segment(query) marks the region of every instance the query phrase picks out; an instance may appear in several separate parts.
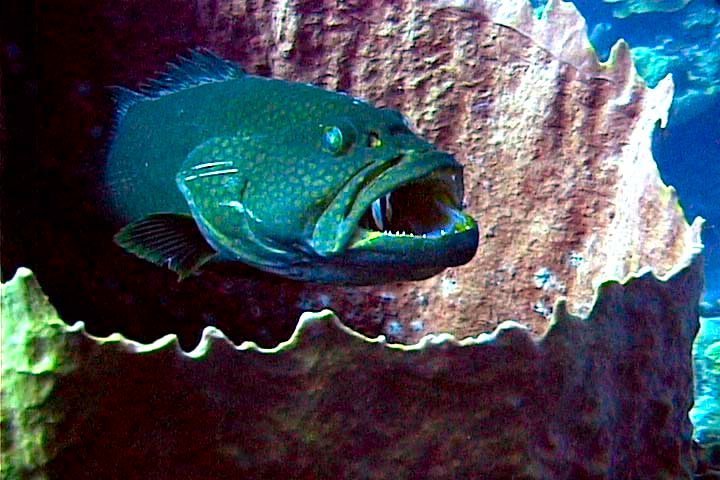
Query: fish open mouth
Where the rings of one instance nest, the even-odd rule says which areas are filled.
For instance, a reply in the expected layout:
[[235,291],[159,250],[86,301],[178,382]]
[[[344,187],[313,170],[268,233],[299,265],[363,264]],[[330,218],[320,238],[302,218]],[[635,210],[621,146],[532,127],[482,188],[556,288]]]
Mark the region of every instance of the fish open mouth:
[[401,185],[375,199],[365,211],[359,221],[349,248],[363,248],[379,241],[383,243],[392,242],[392,237],[400,237],[406,242],[411,238],[418,240],[432,240],[474,229],[476,225],[472,218],[462,211],[462,172],[457,169],[446,168],[434,171],[425,177]]
[[347,282],[360,285],[391,281],[428,278],[449,267],[463,265],[472,259],[478,247],[479,233],[475,220],[462,210],[463,186],[463,167],[449,154],[434,150],[410,151],[396,158],[385,161],[381,167],[359,173],[335,199],[316,222],[310,246],[329,269],[354,272]]
[[336,280],[341,274],[347,284],[364,285],[429,278],[447,268],[462,265],[470,261],[476,253],[479,240],[479,231],[476,221],[462,209],[463,189],[463,167],[449,154],[434,150],[411,151],[386,162],[378,168],[365,170],[357,174],[337,196],[316,222],[310,247]]

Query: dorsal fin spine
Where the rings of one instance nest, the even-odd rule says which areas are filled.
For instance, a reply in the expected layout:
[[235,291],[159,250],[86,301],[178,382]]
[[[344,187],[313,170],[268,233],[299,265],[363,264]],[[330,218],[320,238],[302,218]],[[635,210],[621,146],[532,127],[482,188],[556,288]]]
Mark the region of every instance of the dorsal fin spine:
[[116,118],[121,118],[133,104],[146,99],[146,96],[133,90],[119,86],[111,86],[109,88],[116,105]]
[[168,63],[165,70],[159,73],[157,77],[140,86],[140,93],[150,98],[155,98],[195,86],[225,81],[245,76],[245,71],[236,63],[222,58],[206,48],[198,48],[190,51],[184,56],[179,56],[176,61]]
[[141,84],[138,92],[124,87],[115,86],[110,88],[117,107],[116,119],[120,119],[132,105],[144,100],[156,98],[196,86],[230,80],[244,76],[246,73],[242,67],[236,63],[222,58],[206,48],[197,48],[190,51],[183,56],[178,56],[177,60],[168,63],[165,70],[158,73],[158,77]]

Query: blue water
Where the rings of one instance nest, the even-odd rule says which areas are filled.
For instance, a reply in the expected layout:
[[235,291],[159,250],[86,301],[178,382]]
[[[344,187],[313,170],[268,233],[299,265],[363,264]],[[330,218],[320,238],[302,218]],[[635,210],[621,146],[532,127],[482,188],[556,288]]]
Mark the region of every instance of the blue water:
[[[635,14],[622,19],[612,16],[619,4],[611,4],[596,0],[579,0],[574,3],[586,19],[591,40],[600,58],[606,59],[613,44],[622,37],[632,48],[638,69],[652,87],[668,73],[672,74],[676,89],[667,129],[656,129],[653,140],[653,152],[664,182],[676,188],[682,205],[689,220],[701,215],[706,221],[703,236],[705,247],[706,288],[704,301],[717,307],[720,300],[720,2],[713,0],[696,0],[677,12]],[[668,3],[648,0],[648,4]],[[535,5],[545,4],[543,0],[536,0]]]

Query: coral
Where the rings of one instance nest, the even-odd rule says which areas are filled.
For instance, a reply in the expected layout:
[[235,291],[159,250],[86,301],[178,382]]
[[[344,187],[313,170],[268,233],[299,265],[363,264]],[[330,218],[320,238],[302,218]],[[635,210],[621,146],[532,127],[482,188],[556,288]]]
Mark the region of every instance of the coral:
[[720,449],[720,317],[706,318],[700,318],[700,328],[693,349],[693,355],[695,370],[695,404],[689,414],[695,428],[695,437],[702,445],[707,446],[715,445],[715,449]]
[[683,9],[689,4],[691,0],[656,0],[652,1],[642,0],[603,0],[604,2],[617,5],[613,10],[613,15],[618,18],[624,18],[634,14],[638,14],[656,12],[674,12]]
[[717,5],[705,4],[697,2],[683,12],[681,25],[683,29],[678,32],[667,32],[656,39],[658,44],[649,46],[635,46],[632,50],[633,57],[638,66],[639,73],[652,85],[671,72],[676,75],[681,86],[673,102],[675,111],[672,121],[680,123],[688,121],[710,108],[720,99],[720,9]]
[[[720,256],[714,254],[720,241],[716,226],[720,220],[719,204],[710,199],[718,195],[707,194],[718,190],[716,178],[720,178],[720,162],[715,161],[720,155],[720,123],[714,121],[720,111],[720,3],[714,0],[695,0],[681,10],[670,14],[650,12],[621,19],[613,18],[613,4],[601,4],[594,0],[575,0],[577,7],[585,15],[591,30],[590,39],[599,56],[606,57],[612,44],[619,38],[625,39],[632,47],[632,56],[641,76],[652,86],[669,74],[673,75],[675,91],[668,127],[654,136],[654,153],[664,180],[676,186],[689,216],[700,215],[708,219],[703,238],[706,245],[706,288],[705,297],[710,303],[720,298]],[[643,2],[649,7],[668,5],[669,2]]]
[[557,304],[549,333],[537,342],[528,330],[515,322],[504,322],[494,332],[460,340],[448,334],[428,335],[415,345],[388,344],[383,337],[368,339],[347,328],[329,311],[303,315],[292,337],[271,350],[247,341],[236,347],[216,328],[206,327],[200,344],[188,354],[180,350],[175,336],[166,336],[147,346],[117,335],[101,339],[85,334],[82,323],[71,327],[60,323],[30,272],[22,269],[2,290],[3,308],[13,312],[4,318],[3,353],[22,346],[23,356],[12,354],[3,363],[3,379],[14,385],[43,383],[42,392],[2,389],[18,400],[3,402],[4,478],[136,478],[222,478],[239,475],[248,478],[482,478],[486,479],[691,478],[691,430],[687,412],[691,403],[690,340],[696,332],[697,299],[702,280],[700,262],[693,262],[664,282],[647,273],[623,283],[603,282],[594,309],[585,321],[567,313],[564,301]]
[[54,309],[40,293],[39,288],[28,271],[22,269],[11,287],[2,287],[0,308],[2,332],[1,336],[0,365],[2,372],[2,383],[0,407],[0,423],[2,427],[2,460],[0,464],[0,475],[3,479],[32,477],[32,472],[43,469],[52,456],[51,451],[58,448],[51,425],[60,419],[62,414],[49,405],[52,401],[55,376],[69,374],[74,369],[66,356],[66,351],[72,348],[68,343],[67,333],[74,331],[59,319]]
[[[468,2],[443,2],[444,8],[400,2],[371,11],[372,21],[361,28],[355,19],[327,7],[300,14],[293,30],[285,34],[289,50],[277,53],[269,37],[260,32],[254,41],[269,45],[272,70],[280,76],[306,80],[319,79],[333,88],[347,88],[378,103],[401,108],[421,131],[465,163],[467,209],[481,224],[481,244],[475,259],[468,265],[448,271],[428,281],[359,291],[373,299],[390,289],[397,300],[380,303],[384,317],[404,325],[402,329],[380,325],[381,330],[398,341],[414,342],[427,332],[447,331],[461,337],[489,330],[509,317],[527,324],[537,333],[545,332],[553,303],[565,295],[572,313],[586,314],[598,283],[610,279],[620,279],[646,265],[662,275],[680,260],[694,236],[685,221],[674,191],[661,183],[650,152],[650,134],[657,121],[664,125],[672,97],[672,82],[667,78],[650,90],[635,72],[626,44],[618,43],[607,63],[599,64],[587,39],[584,22],[572,5],[556,1],[545,7],[542,19],[536,19],[527,4]],[[349,325],[366,326],[367,312],[356,308],[358,290],[307,287],[303,298],[314,308],[333,307]],[[541,266],[550,269],[564,288],[538,292],[534,275]],[[258,24],[275,21],[268,11],[246,9],[245,14]],[[327,35],[309,36],[301,31],[323,24]],[[420,318],[426,330],[415,333],[408,324]],[[577,268],[568,259],[573,255],[585,259]],[[352,53],[331,47],[353,44]],[[397,23],[402,18],[413,19],[412,24]],[[251,65],[262,60],[251,53]],[[389,34],[387,25],[393,25],[397,34]],[[442,287],[452,280],[452,292]]]

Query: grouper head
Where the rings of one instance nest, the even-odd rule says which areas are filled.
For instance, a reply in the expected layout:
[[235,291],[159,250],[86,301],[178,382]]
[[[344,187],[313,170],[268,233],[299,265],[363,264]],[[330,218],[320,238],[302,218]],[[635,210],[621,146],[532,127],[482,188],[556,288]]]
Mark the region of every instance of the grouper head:
[[350,96],[306,85],[256,77],[254,109],[244,107],[246,123],[235,135],[214,138],[193,150],[175,179],[206,239],[225,262],[238,260],[294,279],[350,284],[369,284],[428,278],[449,267],[463,265],[473,257],[478,245],[478,226],[463,210],[463,167],[451,156],[415,134],[399,111],[375,107]]
[[351,284],[369,284],[427,278],[447,268],[464,264],[472,258],[478,246],[478,229],[474,220],[463,211],[463,169],[455,159],[414,133],[405,118],[395,110],[377,107],[349,95],[329,91],[307,84],[249,75],[240,66],[204,50],[194,50],[138,92],[117,88],[118,119],[108,159],[108,185],[118,210],[127,222],[114,238],[127,251],[186,277],[208,262],[241,262],[294,279]]

